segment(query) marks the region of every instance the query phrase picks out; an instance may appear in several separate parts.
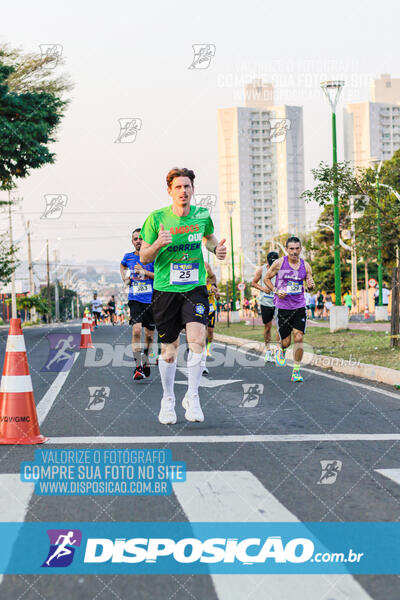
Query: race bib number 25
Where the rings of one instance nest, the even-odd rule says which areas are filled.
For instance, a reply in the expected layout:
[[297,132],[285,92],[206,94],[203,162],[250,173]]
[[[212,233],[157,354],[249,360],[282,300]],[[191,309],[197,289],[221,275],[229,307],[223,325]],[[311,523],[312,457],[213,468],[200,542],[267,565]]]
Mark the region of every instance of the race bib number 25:
[[171,263],[170,270],[170,285],[176,285],[195,284],[199,282],[199,263]]

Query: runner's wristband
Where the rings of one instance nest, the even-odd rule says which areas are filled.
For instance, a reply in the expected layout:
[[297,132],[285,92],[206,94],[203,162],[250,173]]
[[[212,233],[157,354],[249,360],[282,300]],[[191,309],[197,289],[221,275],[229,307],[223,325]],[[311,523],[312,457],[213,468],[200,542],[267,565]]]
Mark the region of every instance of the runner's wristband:
[[216,254],[216,250],[218,246],[217,244],[213,249],[213,253]]

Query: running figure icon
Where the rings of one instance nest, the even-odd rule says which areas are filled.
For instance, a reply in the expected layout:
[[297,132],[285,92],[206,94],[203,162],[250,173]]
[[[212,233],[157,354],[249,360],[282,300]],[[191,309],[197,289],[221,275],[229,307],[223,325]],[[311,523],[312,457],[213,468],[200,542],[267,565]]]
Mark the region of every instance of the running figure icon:
[[66,351],[68,350],[75,351],[75,347],[73,343],[74,338],[73,335],[70,335],[66,338],[61,338],[55,347],[58,351],[46,366],[47,371],[53,363],[57,363],[61,360],[68,360],[71,358],[71,354]]
[[74,531],[69,531],[68,534],[64,535],[61,534],[58,538],[56,542],[57,548],[53,554],[49,557],[45,564],[49,566],[51,561],[55,558],[60,558],[67,555],[72,554],[72,550],[69,548],[67,548],[67,545],[73,545],[78,541],[73,539]]

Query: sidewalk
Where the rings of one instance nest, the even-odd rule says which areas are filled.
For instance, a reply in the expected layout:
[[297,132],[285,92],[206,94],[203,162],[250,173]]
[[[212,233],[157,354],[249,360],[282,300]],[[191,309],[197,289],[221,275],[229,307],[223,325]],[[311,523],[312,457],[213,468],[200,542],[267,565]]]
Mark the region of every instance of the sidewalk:
[[[348,327],[351,330],[382,331],[390,331],[390,321],[386,322],[376,322],[370,319],[365,321],[350,321]],[[319,319],[313,319],[309,318],[307,321],[307,327],[329,327],[329,319],[325,318]],[[262,320],[260,316],[259,317],[241,318],[241,322],[245,322],[252,327],[254,320],[254,325],[263,325]],[[226,322],[226,315],[219,314],[219,322]]]

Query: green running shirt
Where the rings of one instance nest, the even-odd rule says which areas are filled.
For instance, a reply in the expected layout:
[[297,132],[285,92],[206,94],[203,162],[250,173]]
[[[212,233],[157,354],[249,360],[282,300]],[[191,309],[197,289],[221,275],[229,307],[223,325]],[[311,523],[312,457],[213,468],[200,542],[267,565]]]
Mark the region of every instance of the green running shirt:
[[207,208],[192,205],[189,214],[184,217],[178,217],[172,211],[172,204],[171,206],[154,211],[148,216],[140,232],[140,236],[147,244],[153,244],[157,239],[161,223],[172,235],[172,244],[160,249],[154,262],[154,290],[182,293],[206,284],[206,272],[202,249],[202,237],[211,235],[214,231],[214,226]]

